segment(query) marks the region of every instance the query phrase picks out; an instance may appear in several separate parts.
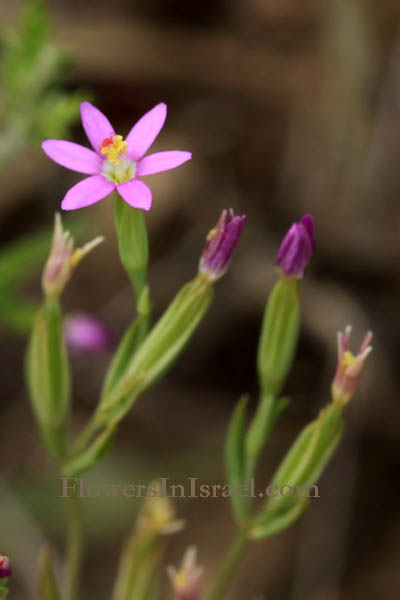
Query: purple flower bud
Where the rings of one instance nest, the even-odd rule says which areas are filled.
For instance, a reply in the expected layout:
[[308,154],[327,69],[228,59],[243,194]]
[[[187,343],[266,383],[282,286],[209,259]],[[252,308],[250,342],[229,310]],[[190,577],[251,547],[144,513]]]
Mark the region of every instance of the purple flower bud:
[[309,262],[315,249],[315,236],[314,219],[310,214],[306,214],[298,223],[294,223],[289,230],[283,240],[279,249],[275,262],[275,266],[282,270],[285,277],[293,277],[302,278],[304,273],[305,268]]
[[107,348],[111,345],[111,335],[105,325],[91,315],[83,313],[73,313],[66,318],[64,327],[66,343],[71,350],[81,352],[97,352]]
[[9,559],[8,557],[1,555],[0,556],[0,579],[6,578],[10,576],[12,574],[12,570]]
[[223,210],[215,228],[209,232],[204,250],[200,260],[199,271],[208,281],[212,282],[222,277],[228,268],[235,248],[239,238],[246,219],[246,216],[235,216],[234,212],[230,209],[228,222],[226,222],[227,214],[227,210]]

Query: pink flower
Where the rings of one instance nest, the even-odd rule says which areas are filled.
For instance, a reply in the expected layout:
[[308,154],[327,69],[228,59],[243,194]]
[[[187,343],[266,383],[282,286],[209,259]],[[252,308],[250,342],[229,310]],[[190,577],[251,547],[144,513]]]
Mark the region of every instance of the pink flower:
[[350,399],[356,391],[361,373],[363,369],[366,359],[372,350],[371,343],[373,335],[370,331],[366,334],[357,355],[355,355],[349,350],[351,331],[351,326],[347,326],[344,333],[338,332],[338,358],[336,374],[333,381],[331,390],[334,403],[339,406],[344,406]]
[[47,140],[42,143],[42,149],[55,162],[74,171],[86,174],[90,176],[72,187],[65,196],[62,203],[62,210],[75,210],[98,202],[116,190],[127,203],[136,208],[149,210],[152,203],[152,191],[139,177],[145,176],[175,168],[191,159],[191,153],[183,151],[168,151],[145,155],[163,127],[167,112],[166,104],[160,103],[147,113],[133,126],[125,140],[114,132],[113,128],[106,116],[89,102],[82,102],[81,107],[81,115],[83,127],[94,150],[63,140]]
[[98,352],[111,347],[111,333],[103,323],[91,315],[84,313],[72,313],[66,318],[64,327],[66,342],[70,349],[77,352]]

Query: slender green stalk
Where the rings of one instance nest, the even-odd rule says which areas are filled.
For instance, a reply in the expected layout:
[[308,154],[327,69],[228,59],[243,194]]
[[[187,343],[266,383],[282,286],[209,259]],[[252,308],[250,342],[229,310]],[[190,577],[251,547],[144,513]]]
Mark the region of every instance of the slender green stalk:
[[287,405],[289,399],[285,398],[276,399],[273,395],[267,394],[262,394],[255,414],[249,427],[245,442],[246,464],[246,477],[249,481],[255,474],[259,457],[278,418],[281,413]]
[[76,442],[74,450],[78,453],[83,450],[90,445],[90,443],[97,432],[101,429],[102,425],[92,418],[84,428],[80,434],[78,439]]
[[236,538],[231,546],[214,583],[206,596],[204,600],[222,600],[228,586],[231,578],[236,568],[248,542],[248,538],[247,531],[242,530],[238,533]]
[[67,543],[66,585],[66,600],[78,600],[78,592],[83,550],[83,513],[80,499],[75,491],[68,501],[68,520]]
[[162,549],[162,544],[159,536],[153,534],[141,536],[135,530],[129,541],[121,560],[120,567],[112,598],[115,600],[129,600],[133,598],[144,598],[144,591],[149,585],[149,579],[154,581],[154,569],[158,562]]
[[275,399],[274,396],[268,394],[261,396],[256,412],[249,427],[246,439],[247,471],[247,475],[251,477],[253,476],[256,463],[260,453],[264,445],[270,431],[273,425],[273,411]]

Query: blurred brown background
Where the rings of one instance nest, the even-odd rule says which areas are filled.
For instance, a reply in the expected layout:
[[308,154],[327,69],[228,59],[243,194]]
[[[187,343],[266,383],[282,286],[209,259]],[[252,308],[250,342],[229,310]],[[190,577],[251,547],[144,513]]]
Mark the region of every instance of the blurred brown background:
[[[76,58],[68,83],[70,89],[85,89],[123,135],[141,115],[162,100],[168,104],[168,120],[153,149],[185,149],[193,151],[193,161],[179,169],[149,178],[155,201],[147,219],[151,244],[150,282],[157,317],[178,288],[194,275],[204,238],[225,206],[248,215],[246,228],[228,275],[217,285],[214,306],[180,361],[165,379],[141,399],[123,423],[112,452],[91,477],[94,481],[145,482],[156,476],[168,476],[177,483],[189,476],[211,483],[224,481],[221,453],[227,422],[239,394],[250,392],[253,410],[257,399],[255,357],[263,306],[276,277],[272,264],[281,238],[291,223],[310,211],[316,220],[317,250],[302,286],[303,326],[296,364],[285,390],[292,400],[271,438],[257,482],[263,486],[292,438],[329,398],[329,385],[335,369],[336,331],[352,322],[356,346],[368,327],[375,332],[374,353],[368,362],[360,390],[348,410],[347,436],[319,485],[320,495],[302,521],[281,536],[252,545],[236,575],[229,599],[351,600],[398,599],[400,591],[399,432],[400,427],[398,358],[400,347],[398,308],[400,285],[400,168],[400,3],[394,0],[329,0],[151,0],[49,1],[54,27],[54,41],[68,48]],[[37,552],[44,538],[51,541],[61,557],[63,546],[63,508],[59,483],[44,454],[33,422],[24,385],[22,363],[26,341],[2,328],[0,352],[2,391],[0,430],[1,480],[1,551],[12,556],[16,571],[10,599],[33,599]],[[0,211],[1,245],[50,223],[65,192],[80,177],[50,162],[39,150],[24,153],[2,174]],[[65,310],[87,310],[102,318],[118,337],[130,321],[133,311],[132,295],[118,257],[109,200],[84,210],[96,234],[105,234],[107,242],[84,262],[64,296]],[[108,599],[122,540],[132,524],[137,507],[132,501],[87,500],[88,543],[83,598]],[[209,581],[231,539],[234,528],[227,500],[180,500],[177,512],[188,521],[185,531],[170,539],[165,564],[179,562],[186,545],[196,544]],[[106,352],[96,356],[74,356],[74,429],[81,427],[92,413],[110,355]],[[0,1],[2,23],[15,23],[21,3]],[[40,298],[39,273],[27,273],[27,295]],[[86,144],[79,122],[72,132],[72,140]],[[169,598],[168,581],[162,574],[162,598]]]

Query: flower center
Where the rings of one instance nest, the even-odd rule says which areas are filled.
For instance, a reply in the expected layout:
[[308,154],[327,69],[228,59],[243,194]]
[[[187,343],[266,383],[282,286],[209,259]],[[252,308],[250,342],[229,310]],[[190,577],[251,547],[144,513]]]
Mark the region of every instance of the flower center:
[[121,157],[117,164],[113,163],[108,159],[103,161],[102,173],[105,178],[114,183],[118,184],[129,180],[135,177],[136,169],[136,163],[132,160],[126,157]]
[[100,153],[105,156],[109,162],[115,165],[120,165],[120,155],[127,153],[127,142],[122,139],[124,138],[120,135],[112,135],[109,137],[104,139],[100,147]]

